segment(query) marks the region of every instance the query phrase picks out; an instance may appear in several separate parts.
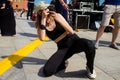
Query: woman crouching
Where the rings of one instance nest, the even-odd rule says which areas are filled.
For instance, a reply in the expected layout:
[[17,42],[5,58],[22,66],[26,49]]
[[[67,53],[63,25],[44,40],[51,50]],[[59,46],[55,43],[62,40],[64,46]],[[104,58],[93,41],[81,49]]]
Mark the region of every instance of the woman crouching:
[[44,39],[46,35],[57,44],[58,49],[57,50],[48,60],[45,65],[43,69],[43,72],[45,76],[50,76],[60,71],[61,70],[66,69],[67,60],[73,56],[74,54],[79,53],[84,51],[86,56],[87,61],[86,65],[86,69],[88,73],[88,77],[90,78],[94,78],[96,77],[96,73],[94,69],[94,60],[96,51],[94,45],[92,41],[84,38],[81,38],[75,34],[74,30],[72,28],[63,17],[61,14],[57,13],[54,11],[50,11],[47,4],[43,3],[41,4],[40,4],[38,8],[36,22],[36,26],[40,40],[44,40]]

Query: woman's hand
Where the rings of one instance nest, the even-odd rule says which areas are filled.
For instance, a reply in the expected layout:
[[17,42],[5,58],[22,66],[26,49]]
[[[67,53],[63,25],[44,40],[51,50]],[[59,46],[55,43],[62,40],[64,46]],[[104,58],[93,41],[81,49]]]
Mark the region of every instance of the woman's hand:
[[49,13],[49,9],[44,9],[42,13],[42,18],[47,18],[47,17]]
[[42,11],[42,15],[41,24],[45,26],[46,26],[46,19],[49,13],[49,9],[45,9]]

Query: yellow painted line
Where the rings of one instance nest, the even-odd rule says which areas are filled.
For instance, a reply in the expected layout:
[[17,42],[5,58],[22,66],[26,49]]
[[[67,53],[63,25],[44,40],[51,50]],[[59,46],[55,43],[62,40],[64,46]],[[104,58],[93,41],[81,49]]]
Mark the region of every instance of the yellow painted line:
[[[19,61],[23,58],[25,57],[34,50],[34,49],[43,44],[43,42],[46,42],[44,41],[40,41],[39,39],[35,39],[35,40],[29,43],[15,52],[11,55],[1,60],[0,61],[0,75],[4,74],[7,70],[8,70]],[[47,36],[46,39],[47,40],[48,40]]]

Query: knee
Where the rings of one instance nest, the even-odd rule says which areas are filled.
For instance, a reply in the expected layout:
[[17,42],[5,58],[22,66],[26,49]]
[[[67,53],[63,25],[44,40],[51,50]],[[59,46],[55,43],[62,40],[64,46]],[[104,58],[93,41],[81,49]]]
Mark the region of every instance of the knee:
[[104,30],[107,26],[102,26],[102,24],[99,28],[100,30]]
[[91,51],[95,51],[95,47],[93,42],[92,41],[88,41],[88,46],[87,44],[88,48],[87,50]]

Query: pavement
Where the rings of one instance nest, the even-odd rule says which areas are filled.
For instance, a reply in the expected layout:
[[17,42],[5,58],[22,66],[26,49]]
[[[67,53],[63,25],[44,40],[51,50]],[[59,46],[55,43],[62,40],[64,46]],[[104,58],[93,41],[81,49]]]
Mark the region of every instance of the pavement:
[[[53,41],[49,40],[42,42],[38,41],[37,36],[36,30],[34,26],[34,22],[29,20],[26,20],[26,18],[16,18],[16,24],[17,22],[16,29],[17,33],[16,36],[12,37],[6,37],[0,36],[0,80],[91,80],[86,75],[86,68],[85,70],[86,64],[86,60],[84,52],[83,52],[76,54],[69,59],[69,64],[66,70],[65,71],[61,71],[58,73],[49,77],[44,77],[43,72],[42,74],[42,69],[47,60],[56,50],[56,45]],[[104,33],[104,34],[101,39],[99,49],[96,50],[95,64],[95,68],[97,75],[96,79],[94,80],[120,80],[120,50],[116,50],[108,47],[110,43],[112,34],[110,33]],[[89,30],[85,29],[80,29],[80,31],[79,32],[75,32],[82,38],[87,38],[93,41],[95,41],[96,33],[96,31]],[[117,41],[116,41],[119,48],[120,48],[120,36],[119,34]]]

